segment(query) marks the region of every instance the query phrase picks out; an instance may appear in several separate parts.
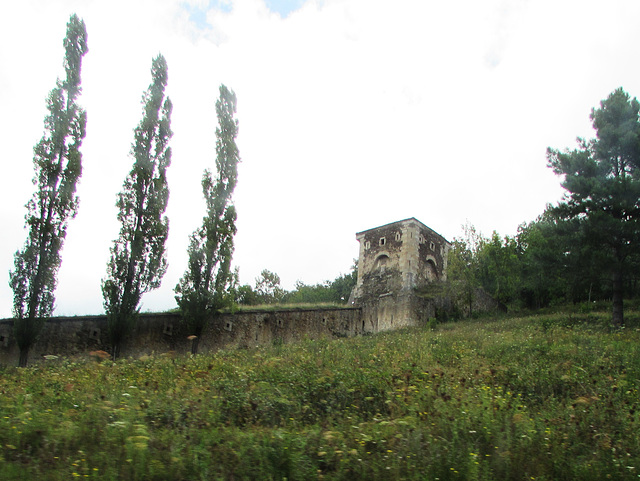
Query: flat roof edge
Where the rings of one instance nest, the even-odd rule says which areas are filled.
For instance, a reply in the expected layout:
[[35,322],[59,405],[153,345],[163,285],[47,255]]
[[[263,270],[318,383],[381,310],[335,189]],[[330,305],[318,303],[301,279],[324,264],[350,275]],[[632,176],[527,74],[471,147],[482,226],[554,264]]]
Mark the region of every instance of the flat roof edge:
[[429,230],[440,237],[449,244],[451,243],[443,236],[414,217],[410,217],[405,219],[385,224],[372,228],[361,231],[356,233],[356,237],[360,237],[362,235],[375,230],[391,226],[395,224],[400,224],[408,222],[413,221],[417,223],[421,226]]

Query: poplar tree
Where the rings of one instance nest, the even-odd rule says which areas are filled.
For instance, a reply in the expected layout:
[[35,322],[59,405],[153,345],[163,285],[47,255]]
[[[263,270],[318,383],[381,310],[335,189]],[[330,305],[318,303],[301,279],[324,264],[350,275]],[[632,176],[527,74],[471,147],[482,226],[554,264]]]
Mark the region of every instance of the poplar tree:
[[14,270],[10,272],[10,284],[14,294],[14,331],[20,351],[19,366],[27,366],[29,349],[35,342],[45,322],[50,316],[54,307],[58,271],[61,264],[61,253],[69,219],[76,216],[78,205],[76,184],[82,173],[82,157],[80,148],[86,133],[86,112],[75,102],[81,91],[81,68],[83,56],[88,52],[85,23],[74,14],[70,17],[64,42],[65,54],[64,65],[66,79],[56,81],[56,86],[49,94],[46,101],[48,113],[44,120],[44,135],[34,149],[34,183],[36,191],[27,205],[26,224],[28,237],[23,248],[14,254]]
[[131,331],[137,322],[141,297],[144,293],[159,287],[167,266],[165,251],[165,242],[168,235],[168,218],[164,215],[169,197],[166,175],[171,159],[169,141],[172,136],[170,121],[172,106],[170,99],[165,97],[168,75],[166,61],[161,54],[153,60],[151,69],[152,81],[142,98],[143,108],[143,118],[134,131],[134,140],[131,151],[134,161],[132,169],[124,181],[123,189],[118,195],[116,205],[119,210],[118,219],[121,224],[120,232],[111,249],[111,258],[107,268],[107,275],[102,284],[103,295],[113,359],[118,357],[122,342]]
[[210,170],[205,170],[202,181],[202,187],[207,206],[207,212],[200,227],[191,235],[188,250],[189,259],[187,269],[175,288],[176,300],[181,311],[183,321],[192,335],[196,336],[192,343],[192,354],[197,353],[199,339],[210,317],[222,308],[231,305],[233,301],[232,291],[235,276],[230,267],[234,248],[233,239],[236,232],[236,212],[231,197],[237,182],[237,165],[239,161],[239,152],[235,141],[238,130],[238,122],[235,118],[237,98],[234,92],[221,84],[219,98],[216,103],[216,111],[218,122],[216,130],[216,179]]

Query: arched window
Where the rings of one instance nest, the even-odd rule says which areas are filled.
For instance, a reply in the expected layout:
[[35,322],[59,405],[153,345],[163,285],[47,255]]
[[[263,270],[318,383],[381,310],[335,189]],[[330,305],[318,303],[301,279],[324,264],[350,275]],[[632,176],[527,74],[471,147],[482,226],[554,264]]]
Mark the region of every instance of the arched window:
[[437,271],[435,263],[431,260],[430,259],[426,261],[425,266],[425,270],[426,278],[428,282],[437,281],[438,277]]
[[384,270],[388,264],[390,259],[389,258],[386,254],[381,254],[383,255],[378,256],[375,262],[375,269],[379,269]]

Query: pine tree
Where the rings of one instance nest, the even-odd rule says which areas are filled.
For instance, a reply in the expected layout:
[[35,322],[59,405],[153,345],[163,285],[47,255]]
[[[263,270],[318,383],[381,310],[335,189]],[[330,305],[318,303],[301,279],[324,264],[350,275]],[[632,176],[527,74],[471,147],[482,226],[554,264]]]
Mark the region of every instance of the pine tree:
[[187,270],[175,288],[177,302],[189,332],[196,337],[192,344],[192,353],[197,353],[199,339],[210,317],[223,307],[230,305],[233,301],[232,289],[236,277],[230,267],[234,248],[233,239],[236,232],[236,211],[231,199],[237,180],[237,165],[239,161],[239,154],[235,139],[238,131],[238,121],[234,119],[237,100],[234,92],[221,85],[219,98],[216,103],[216,111],[218,122],[216,130],[216,161],[217,175],[215,182],[210,169],[204,172],[202,183],[203,192],[207,206],[207,213],[203,220],[203,225],[191,235],[188,251],[189,257]]
[[638,245],[640,237],[640,102],[632,98],[620,87],[602,101],[599,109],[592,109],[590,118],[596,131],[596,139],[578,139],[579,145],[577,149],[563,152],[549,148],[547,153],[548,163],[555,173],[563,177],[562,185],[568,192],[567,200],[559,204],[553,212],[561,218],[582,220],[582,231],[586,242],[592,251],[605,255],[612,285],[612,322],[614,326],[622,326],[624,322],[623,306],[624,278],[629,273],[632,259],[638,256]]
[[126,178],[116,204],[119,209],[118,219],[121,224],[119,236],[111,249],[111,258],[107,268],[107,275],[102,284],[103,294],[113,358],[117,359],[123,341],[134,327],[138,317],[139,303],[144,293],[159,287],[167,267],[165,244],[168,234],[168,218],[164,216],[169,196],[166,173],[171,161],[171,152],[169,141],[172,135],[170,122],[172,103],[164,94],[168,77],[166,60],[160,55],[153,60],[151,69],[152,83],[143,95],[143,118],[135,130],[135,137],[131,153],[134,159],[133,167]]
[[37,189],[27,206],[26,223],[29,233],[23,249],[16,252],[14,259],[14,270],[10,274],[10,284],[14,293],[14,330],[20,351],[19,366],[27,366],[29,349],[36,340],[45,322],[50,316],[54,308],[57,275],[61,262],[61,253],[69,219],[76,216],[78,205],[76,184],[82,173],[82,157],[80,148],[86,133],[86,112],[75,102],[81,91],[81,68],[83,56],[88,52],[85,23],[74,14],[69,20],[64,41],[65,53],[64,67],[67,77],[63,80],[58,79],[55,87],[49,94],[47,100],[48,113],[44,121],[44,136],[34,148],[34,177],[33,182]]

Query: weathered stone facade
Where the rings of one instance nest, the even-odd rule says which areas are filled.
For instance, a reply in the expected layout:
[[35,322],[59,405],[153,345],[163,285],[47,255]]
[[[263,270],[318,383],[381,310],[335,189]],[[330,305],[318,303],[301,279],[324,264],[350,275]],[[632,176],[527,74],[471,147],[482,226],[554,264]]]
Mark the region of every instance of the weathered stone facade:
[[354,305],[362,307],[362,330],[366,332],[375,332],[408,326],[417,325],[435,315],[435,305],[431,302],[415,295],[415,288],[439,280],[446,280],[447,255],[451,245],[446,239],[414,218],[407,219],[357,233],[356,238],[360,244],[358,267],[358,280],[351,300]]
[[[446,280],[447,255],[451,245],[447,240],[414,218],[410,218],[357,233],[356,237],[360,244],[357,283],[350,300],[353,307],[340,309],[249,310],[219,315],[212,319],[199,340],[198,352],[213,352],[222,348],[247,348],[274,342],[288,342],[305,339],[349,337],[369,333],[418,325],[435,315],[435,302],[416,295],[416,288],[440,280]],[[105,316],[53,317],[45,325],[38,341],[30,351],[31,362],[47,354],[70,357],[87,355],[91,351],[109,349]],[[173,351],[184,354],[190,351],[191,342],[178,313],[141,314],[135,330],[122,347],[122,356],[136,356]],[[0,364],[17,364],[19,351],[13,336],[13,319],[0,320]]]
[[[295,342],[306,338],[313,339],[350,337],[361,334],[360,324],[361,312],[359,308],[337,309],[299,309],[268,311],[244,311],[216,316],[210,322],[200,338],[198,348],[200,353],[213,352],[223,348],[249,348],[276,342]],[[59,317],[50,319],[45,325],[39,339],[29,352],[30,364],[47,355],[86,357],[90,351],[101,350],[110,351],[105,316],[85,316],[81,317]],[[178,313],[161,314],[141,314],[135,330],[123,345],[121,353],[123,357],[165,353],[172,351],[185,354],[190,352],[191,345]],[[0,320],[0,364],[16,366],[19,356],[19,350],[13,335],[13,319]]]

